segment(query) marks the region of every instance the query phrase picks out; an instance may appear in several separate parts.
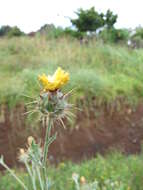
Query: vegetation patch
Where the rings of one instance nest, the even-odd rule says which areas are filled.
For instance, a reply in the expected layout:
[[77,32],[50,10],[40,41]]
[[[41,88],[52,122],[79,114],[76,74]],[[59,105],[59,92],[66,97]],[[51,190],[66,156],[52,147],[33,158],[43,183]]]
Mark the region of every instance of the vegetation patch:
[[[54,190],[61,190],[66,189],[71,190],[75,190],[75,185],[72,179],[72,174],[76,172],[79,176],[79,183],[82,183],[84,177],[86,181],[86,183],[92,183],[96,181],[99,183],[99,190],[103,190],[106,183],[106,188],[108,183],[106,182],[114,184],[113,183],[122,185],[122,190],[127,190],[131,189],[136,190],[142,190],[143,184],[142,178],[143,172],[143,165],[142,154],[137,156],[138,155],[130,156],[126,157],[119,153],[113,152],[115,153],[111,153],[105,157],[98,155],[96,158],[89,161],[86,161],[80,164],[67,163],[61,162],[58,166],[57,164],[56,169],[54,166],[50,166],[48,169],[49,174],[49,178],[51,182],[51,189]],[[13,183],[13,179],[10,175],[5,173],[5,175],[1,175],[0,178],[0,190],[9,190],[11,189],[18,190],[21,188],[20,187],[17,183]],[[16,171],[22,179],[23,178],[25,181],[28,180],[28,176],[26,176],[22,169],[17,171]],[[121,188],[114,188],[114,190],[119,189]]]
[[108,45],[98,41],[92,41],[87,45],[81,45],[79,41],[71,38],[64,38],[47,40],[44,38],[36,37],[32,38],[24,37],[19,38],[5,39],[0,39],[0,69],[0,103],[7,103],[12,106],[23,101],[27,101],[27,98],[22,95],[35,96],[41,87],[37,82],[37,75],[44,73],[50,74],[59,66],[69,71],[71,75],[71,79],[69,84],[66,88],[66,90],[70,90],[76,87],[76,92],[74,96],[74,100],[85,96],[92,97],[93,96],[108,102],[114,100],[119,97],[123,97],[127,99],[131,102],[135,102],[143,97],[143,61],[142,50],[131,50],[125,47],[121,47],[117,45]]

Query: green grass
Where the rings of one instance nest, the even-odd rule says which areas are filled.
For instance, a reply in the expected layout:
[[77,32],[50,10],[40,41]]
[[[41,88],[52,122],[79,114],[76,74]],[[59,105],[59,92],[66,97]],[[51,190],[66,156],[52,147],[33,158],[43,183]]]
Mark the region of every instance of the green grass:
[[119,97],[124,97],[133,103],[143,97],[143,50],[129,50],[125,47],[121,47],[114,45],[103,44],[97,41],[93,41],[87,45],[81,45],[78,41],[71,39],[64,39],[66,38],[46,40],[44,37],[42,38],[34,37],[36,38],[20,37],[22,38],[0,39],[0,104],[7,103],[12,106],[20,102],[25,101],[25,99],[22,94],[26,94],[32,96],[36,96],[39,92],[39,87],[36,76],[44,72],[47,74],[51,73],[59,66],[70,72],[71,79],[69,83],[64,89],[68,90],[76,87],[76,91],[74,99],[86,96],[90,97],[94,96],[105,101],[111,101]]
[[[125,187],[120,190],[129,190],[129,186],[131,190],[143,190],[143,154],[139,155],[137,155],[125,156],[119,153],[114,152],[104,157],[98,155],[96,158],[89,161],[82,162],[81,164],[65,163],[60,163],[56,168],[52,166],[49,167],[49,178],[53,184],[51,190],[75,190],[74,184],[72,180],[72,173],[77,173],[81,176],[85,177],[87,182],[90,183],[96,180],[98,181],[101,186],[103,185],[106,180],[110,180],[114,182],[116,181],[121,182],[124,186]],[[0,176],[0,190],[19,190],[20,186],[16,183],[14,182],[12,177],[8,174],[5,174]],[[17,171],[18,174],[27,181],[28,178],[26,176],[23,172]]]

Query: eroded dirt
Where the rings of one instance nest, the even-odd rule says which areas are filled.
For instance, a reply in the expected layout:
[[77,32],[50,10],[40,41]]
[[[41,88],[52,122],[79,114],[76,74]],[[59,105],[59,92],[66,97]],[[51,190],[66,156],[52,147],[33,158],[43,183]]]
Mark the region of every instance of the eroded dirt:
[[[75,162],[78,162],[84,159],[94,157],[98,152],[103,154],[112,149],[117,149],[126,154],[137,153],[141,152],[141,146],[143,138],[143,104],[140,104],[135,107],[132,107],[127,104],[120,102],[122,104],[118,105],[118,101],[113,103],[109,105],[104,104],[99,106],[94,103],[94,99],[92,106],[86,107],[81,103],[83,111],[78,111],[76,114],[75,128],[68,127],[65,129],[57,125],[54,130],[58,130],[58,135],[56,141],[52,145],[49,152],[49,160],[54,163],[64,160],[71,160]],[[25,122],[25,117],[21,114],[25,112],[25,110],[24,106],[20,105],[9,111],[6,105],[1,107],[0,124],[0,154],[4,155],[6,162],[9,166],[17,165],[17,153],[19,147],[23,147],[26,142],[26,138],[30,135],[34,135],[38,139],[40,139],[41,134],[45,134],[40,131],[38,133],[33,129]],[[43,128],[39,125],[40,129]]]

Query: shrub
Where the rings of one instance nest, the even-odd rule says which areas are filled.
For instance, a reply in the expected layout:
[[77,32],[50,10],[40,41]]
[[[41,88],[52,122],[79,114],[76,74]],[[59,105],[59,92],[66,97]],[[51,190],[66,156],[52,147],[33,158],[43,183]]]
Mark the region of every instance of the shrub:
[[14,27],[13,27],[8,31],[7,36],[10,37],[16,37],[24,35],[24,33],[16,26]]
[[7,34],[11,29],[11,27],[7,25],[8,26],[2,26],[0,29],[0,36],[2,36],[7,35]]
[[52,24],[44,24],[46,25],[42,26],[38,32],[39,34],[45,36],[49,39],[56,38],[60,37],[64,35],[64,29],[61,27],[56,27]]
[[127,41],[127,40],[129,36],[129,31],[125,29],[118,29],[112,28],[110,29],[105,29],[102,31],[101,32],[99,35],[100,38],[105,42],[110,42],[112,43],[124,41],[124,42]]
[[130,39],[131,45],[130,43],[130,47],[135,48],[143,48],[143,28],[140,27],[136,29],[135,34],[132,35]]
[[74,30],[73,30],[70,28],[65,28],[65,32],[64,30],[65,35],[66,35],[77,38],[78,39],[82,38],[86,35],[85,32],[81,32]]

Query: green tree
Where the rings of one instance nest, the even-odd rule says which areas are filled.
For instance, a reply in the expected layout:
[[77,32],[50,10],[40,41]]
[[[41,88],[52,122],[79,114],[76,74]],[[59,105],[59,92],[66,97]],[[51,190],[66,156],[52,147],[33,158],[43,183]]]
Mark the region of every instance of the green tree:
[[11,29],[11,27],[7,25],[3,25],[5,26],[1,26],[0,31],[0,36],[2,36],[7,35],[7,34]]
[[78,31],[79,32],[85,32],[89,31],[91,32],[95,31],[94,32],[99,28],[104,26],[104,15],[103,13],[99,14],[99,13],[95,11],[94,7],[93,7],[88,10],[79,9],[76,13],[78,17],[77,19],[71,19],[72,26],[73,25],[74,25]]
[[16,37],[24,35],[24,33],[16,26],[13,27],[9,30],[7,34],[9,36],[7,37],[12,37],[16,36]]
[[104,22],[107,27],[107,29],[109,29],[113,28],[114,24],[116,23],[118,16],[115,14],[114,16],[113,12],[108,9],[105,15]]

